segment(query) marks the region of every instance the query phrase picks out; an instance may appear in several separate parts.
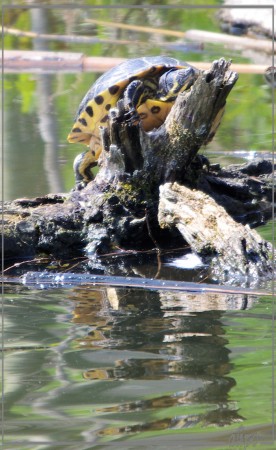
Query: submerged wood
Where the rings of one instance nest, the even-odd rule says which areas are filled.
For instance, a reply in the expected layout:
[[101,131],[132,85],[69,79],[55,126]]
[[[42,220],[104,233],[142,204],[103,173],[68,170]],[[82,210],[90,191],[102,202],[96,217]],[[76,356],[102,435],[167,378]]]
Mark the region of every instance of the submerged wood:
[[[248,223],[254,217],[255,224],[264,221],[265,213],[269,217],[268,206],[271,202],[271,176],[273,169],[272,164],[257,164],[261,180],[262,192],[249,188],[252,184],[250,170],[242,172],[242,168],[236,168],[236,178],[227,174],[227,170],[212,166],[209,171],[197,156],[198,150],[212,139],[220,122],[228,95],[237,80],[237,73],[230,71],[230,62],[221,59],[214,62],[209,70],[201,73],[190,91],[180,94],[165,122],[161,127],[148,133],[144,132],[140,125],[125,121],[119,109],[111,112],[110,127],[102,130],[103,151],[99,163],[100,169],[95,179],[84,188],[65,195],[51,195],[35,199],[21,199],[5,204],[5,254],[10,257],[50,254],[59,258],[86,254],[97,266],[100,256],[121,249],[148,249],[157,246],[160,253],[164,248],[189,245],[192,250],[207,258],[216,276],[221,279],[229,269],[225,266],[228,258],[232,258],[231,272],[243,276],[263,276],[271,273],[268,245],[257,237],[255,232],[233,221],[229,215],[237,214],[237,204],[240,204],[242,223]],[[167,219],[165,208],[160,216],[166,196],[172,186],[178,186],[185,194],[171,201],[182,205],[188,198],[190,211],[198,217],[198,223],[194,222],[194,235],[203,236],[199,247],[199,239],[190,239],[181,224],[186,220],[182,216],[171,222]],[[213,224],[211,238],[208,223],[208,211],[203,208],[206,202],[213,205],[212,216],[218,216],[223,206],[228,210],[224,212],[224,222],[229,238],[227,250],[214,246],[214,240],[221,240],[221,230],[215,235]],[[248,270],[248,243],[259,241],[253,249],[261,263],[256,265],[256,270]],[[190,201],[198,190],[203,191],[200,202]],[[236,196],[235,183],[243,186],[243,196]],[[234,236],[239,240],[240,244],[236,245]],[[201,219],[208,225],[203,228]],[[255,201],[259,195],[260,203]],[[261,209],[261,218],[257,219]]]

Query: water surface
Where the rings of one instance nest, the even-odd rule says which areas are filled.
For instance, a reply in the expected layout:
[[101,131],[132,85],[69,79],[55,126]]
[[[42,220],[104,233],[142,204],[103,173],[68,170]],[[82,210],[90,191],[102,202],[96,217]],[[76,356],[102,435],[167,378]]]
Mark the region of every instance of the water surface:
[[[273,319],[274,309],[272,297],[240,294],[174,292],[121,287],[94,287],[90,285],[40,290],[17,283],[4,285],[4,448],[21,450],[126,448],[131,449],[213,449],[246,448],[272,449],[273,419]],[[51,192],[68,192],[74,185],[72,165],[75,156],[85,149],[81,146],[68,144],[66,138],[71,128],[79,102],[99,74],[93,73],[45,73],[34,71],[18,73],[4,73],[4,104],[3,198],[7,200],[45,195]],[[249,55],[215,45],[205,45],[195,52],[170,38],[136,33],[128,36],[122,31],[93,26],[86,21],[90,17],[184,31],[191,28],[219,31],[216,10],[206,9],[201,10],[115,9],[91,10],[85,9],[21,10],[17,7],[15,13],[4,16],[8,26],[59,34],[89,34],[112,39],[114,43],[90,45],[50,42],[43,49],[74,51],[96,56],[136,57],[145,54],[164,54],[184,60],[212,61],[223,56],[236,62],[251,62]],[[228,98],[224,117],[216,137],[202,152],[221,165],[244,162],[256,155],[271,156],[272,100],[271,92],[262,75],[243,74]],[[207,281],[203,270],[176,269],[163,264],[158,276],[170,280]],[[5,36],[5,49],[41,49],[41,42]],[[154,277],[158,274],[157,261],[148,258],[143,266],[136,265],[136,275]],[[115,42],[120,38],[130,38],[141,43],[122,46]],[[260,230],[267,239],[272,240],[272,223]],[[118,263],[117,272],[125,271],[128,265]],[[271,291],[271,286],[267,284],[261,287]],[[56,262],[58,271],[64,262]],[[21,273],[29,268],[22,264]]]

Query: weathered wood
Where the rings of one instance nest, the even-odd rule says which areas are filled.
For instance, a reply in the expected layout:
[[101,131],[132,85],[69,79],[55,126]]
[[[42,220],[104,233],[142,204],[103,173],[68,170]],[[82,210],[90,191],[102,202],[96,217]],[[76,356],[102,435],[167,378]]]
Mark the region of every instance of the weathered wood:
[[[66,52],[37,51],[13,50],[4,50],[2,63],[5,69],[5,73],[28,71],[39,69],[40,73],[52,71],[53,72],[62,71],[71,72],[84,71],[101,73],[109,70],[118,64],[124,62],[125,58],[87,56],[82,53]],[[267,68],[266,64],[241,64],[233,63],[231,66],[232,70],[241,73],[249,73],[264,74]],[[189,64],[203,70],[208,70],[210,66],[210,62],[202,62],[188,61]]]
[[[130,25],[121,23],[98,20],[99,19],[86,19],[90,23],[94,23],[108,27],[108,29],[116,27],[122,29],[127,29],[130,31],[137,31],[151,34],[173,36],[182,39],[190,40],[192,42],[223,44],[231,48],[236,47],[244,49],[253,49],[266,52],[271,54],[273,50],[270,42],[265,40],[259,40],[248,37],[232,36],[227,34],[202,30],[191,29],[184,32],[182,31],[162,29],[149,27]],[[272,5],[271,7],[271,11],[265,11],[266,15],[266,26],[271,29],[271,21]],[[251,12],[253,14],[255,22],[258,21],[256,11],[253,6]],[[241,18],[246,22],[244,19],[244,11],[248,14],[251,9],[245,9],[240,13]],[[228,10],[226,9],[222,11],[221,17],[223,17],[223,12],[227,14]],[[239,12],[237,7],[235,12]],[[261,13],[261,10],[257,11]]]
[[196,188],[210,195],[219,205],[223,206],[231,217],[238,222],[245,224],[250,224],[251,228],[261,225],[272,217],[273,187],[273,173],[275,169],[271,161],[257,158],[247,163],[236,165],[231,165],[226,168],[222,168],[217,164],[212,165],[209,172],[201,174],[197,181]]
[[[222,30],[226,31],[233,34],[246,34],[255,40],[262,39],[264,42],[264,37],[271,39],[273,38],[273,32],[275,37],[275,29],[272,29],[272,20],[274,12],[275,4],[274,0],[265,5],[265,3],[261,0],[257,0],[253,3],[248,2],[248,0],[224,0],[224,7],[219,10],[218,15],[219,22]],[[271,49],[272,51],[272,43],[270,40]]]
[[[125,192],[124,185],[112,195],[100,191],[96,184],[93,184],[95,191],[93,196],[84,198],[83,193],[76,191],[73,195],[74,201],[70,200],[70,194],[49,196],[33,199],[19,199],[12,202],[6,202],[4,206],[4,235],[5,255],[10,266],[10,259],[27,258],[33,258],[39,255],[51,255],[56,258],[64,258],[82,256],[90,252],[90,257],[116,251],[112,246],[117,241],[121,248],[145,249],[154,247],[153,241],[149,239],[145,216],[145,210],[142,206],[138,219],[138,206],[133,207],[132,190]],[[218,198],[221,204],[231,216],[243,223],[260,224],[271,218],[272,212],[271,201],[273,189],[272,165],[264,161],[252,161],[249,166],[257,168],[252,185],[252,177],[243,172],[248,164],[225,169],[211,168],[208,172],[200,171],[196,182],[216,199]],[[168,241],[173,249],[185,244],[171,228],[164,237],[156,224],[152,229],[160,247],[166,249]],[[209,258],[214,272],[219,270],[218,279],[225,279],[224,268],[214,253]],[[131,219],[129,214],[124,216],[127,204],[132,206],[137,215]],[[123,227],[125,232],[125,239],[129,241],[122,242]],[[267,275],[271,273],[266,261],[264,268],[268,268]],[[260,274],[261,268],[256,267],[256,271]],[[237,277],[241,274],[237,269]],[[271,173],[267,172],[269,165]],[[221,196],[217,191],[221,189]],[[131,188],[127,184],[125,188]],[[211,179],[211,189],[209,185]]]
[[272,272],[271,264],[268,255],[269,245],[260,237],[256,231],[233,220],[222,206],[218,205],[210,196],[200,191],[181,186],[177,183],[166,183],[160,187],[160,195],[158,219],[161,228],[177,228],[185,240],[195,252],[201,255],[213,267],[213,272],[218,274],[220,279],[224,275],[226,279],[233,279],[236,275],[254,279],[258,276],[263,276]]
[[[221,120],[227,96],[237,80],[237,74],[230,70],[230,63],[223,59],[214,62],[209,70],[200,74],[190,91],[180,94],[164,124],[156,130],[146,133],[138,123],[126,121],[120,109],[111,111],[110,127],[102,131],[103,150],[99,163],[100,169],[95,179],[84,188],[65,195],[48,196],[38,199],[21,199],[5,205],[4,223],[6,255],[12,257],[50,254],[60,258],[88,254],[91,264],[97,266],[100,255],[113,252],[118,248],[143,250],[158,246],[159,253],[164,248],[189,244],[194,251],[202,254],[212,247],[208,239],[209,227],[202,228],[199,220],[194,232],[199,237],[194,240],[182,233],[182,217],[167,229],[161,229],[165,222],[158,221],[159,191],[160,186],[173,182],[191,189],[204,191],[199,211],[192,203],[188,206],[206,221],[202,206],[207,197],[213,209],[220,211],[220,206],[226,204],[228,213],[237,212],[233,205],[240,201],[242,206],[249,203],[256,210],[270,202],[272,182],[271,173],[273,169],[272,165],[261,164],[236,171],[236,178],[214,165],[208,172],[196,158],[199,148],[212,139]],[[236,263],[229,277],[233,279],[235,270],[241,276],[260,276],[261,272],[270,275],[269,250],[265,243],[255,251],[263,266],[248,270],[248,249],[258,238],[248,229],[237,227],[225,212],[224,221],[229,236],[239,234],[240,245],[235,246],[235,238],[229,241],[227,253],[229,259],[234,253]],[[227,257],[219,248],[212,248],[208,255],[216,277],[224,277]],[[253,190],[250,186],[255,169],[261,178],[265,172],[267,179],[261,181],[260,203],[256,206]],[[244,194],[239,201],[236,197],[236,189],[240,182]],[[200,234],[205,232],[205,245],[198,246]],[[250,213],[247,218],[243,217],[243,224],[250,221]],[[243,257],[241,262],[236,260],[241,253]],[[178,199],[180,205],[184,200]],[[245,212],[251,212],[244,207]],[[249,247],[244,244],[244,238]]]
[[124,61],[124,58],[87,57],[83,53],[71,52],[38,51],[6,50],[5,50],[3,54],[3,63],[6,73],[38,70],[48,72],[50,71],[55,72],[63,71],[70,72],[80,72],[84,71],[97,72],[103,72],[110,69],[116,65]]
[[[117,126],[118,131],[114,132],[113,127],[116,116],[111,127],[111,143],[116,145],[119,150],[121,148],[123,154],[135,161],[138,155],[143,158],[143,167],[141,177],[151,175],[147,182],[156,189],[162,182],[170,180],[182,180],[185,175],[186,169],[194,158],[201,146],[207,144],[213,137],[219,124],[224,111],[227,96],[237,80],[237,74],[229,70],[230,62],[221,59],[214,62],[210,70],[201,73],[190,90],[179,94],[174,106],[163,125],[147,134],[139,127],[125,122]],[[140,161],[136,169],[141,165]],[[96,176],[95,182],[99,181]]]
[[188,30],[185,34],[186,39],[198,42],[206,42],[218,44],[219,43],[227,46],[231,48],[249,49],[268,53],[270,56],[273,52],[272,42],[268,40],[260,40],[247,37],[234,36],[215,32],[204,31],[198,30]]

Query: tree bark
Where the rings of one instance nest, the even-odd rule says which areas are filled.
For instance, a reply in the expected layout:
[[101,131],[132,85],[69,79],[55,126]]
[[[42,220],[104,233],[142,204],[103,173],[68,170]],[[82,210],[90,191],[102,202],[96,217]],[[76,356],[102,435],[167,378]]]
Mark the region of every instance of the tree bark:
[[[34,199],[20,199],[5,205],[5,255],[14,257],[38,255],[42,253],[51,254],[57,257],[84,255],[95,261],[102,255],[119,249],[147,249],[158,246],[158,251],[171,246],[189,244],[190,248],[203,257],[207,255],[216,276],[220,278],[224,276],[227,259],[232,258],[233,266],[230,270],[243,276],[252,275],[256,277],[271,274],[271,266],[269,262],[269,245],[247,227],[237,224],[230,215],[244,224],[249,223],[253,216],[253,223],[261,223],[270,216],[272,164],[256,162],[255,167],[230,168],[230,172],[215,165],[208,169],[197,155],[199,149],[213,138],[223,114],[227,97],[237,79],[237,74],[229,69],[231,63],[221,59],[214,62],[210,70],[201,72],[190,90],[179,95],[164,124],[157,129],[147,133],[137,124],[125,121],[120,108],[110,111],[110,127],[101,130],[103,149],[99,163],[100,169],[95,179],[84,188],[62,196],[57,195]],[[189,215],[183,217],[184,203],[197,220],[192,222],[193,233],[183,230],[183,224],[189,221]],[[222,229],[216,232],[205,204],[212,205],[212,217],[223,217]],[[229,236],[227,247],[215,245],[222,237],[226,229],[225,236]],[[170,207],[175,219],[169,220],[166,201],[170,202]],[[249,257],[252,247],[259,262],[254,266],[254,258]],[[259,172],[255,182],[249,170]],[[181,212],[176,220],[175,205]],[[252,184],[257,183],[258,189],[252,188]],[[238,189],[243,195],[236,195]],[[234,237],[240,241],[237,246]],[[254,246],[247,246],[254,241]],[[259,196],[260,202],[255,201]]]

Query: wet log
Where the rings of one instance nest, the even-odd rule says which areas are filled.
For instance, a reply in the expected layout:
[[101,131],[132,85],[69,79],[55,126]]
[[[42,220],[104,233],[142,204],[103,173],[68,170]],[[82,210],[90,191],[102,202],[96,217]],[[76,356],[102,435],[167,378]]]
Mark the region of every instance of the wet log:
[[[272,274],[269,259],[269,246],[251,230],[238,225],[228,216],[241,212],[243,224],[249,223],[253,215],[256,225],[258,214],[262,210],[260,223],[271,215],[268,211],[272,196],[272,164],[256,163],[255,167],[231,168],[230,172],[215,165],[210,167],[197,154],[201,146],[209,142],[215,133],[222,117],[227,97],[237,79],[237,74],[230,70],[230,62],[221,59],[214,62],[209,70],[201,72],[190,90],[179,95],[164,124],[156,130],[146,133],[139,124],[127,121],[121,113],[120,105],[110,113],[110,126],[101,130],[103,149],[99,163],[99,171],[95,179],[84,188],[65,195],[55,195],[34,199],[21,199],[5,204],[4,219],[5,255],[16,258],[20,255],[32,257],[43,254],[59,257],[88,256],[91,264],[97,267],[101,256],[119,249],[144,250],[154,247],[160,252],[171,247],[189,245],[194,252],[207,256],[217,277],[224,278],[227,258],[233,258],[231,272],[244,276],[260,276]],[[173,186],[179,186],[181,195],[173,200],[181,206],[185,200],[193,198],[192,192],[201,191],[202,200],[199,207],[196,201],[191,201],[189,208],[199,219],[194,227],[194,234],[206,233],[199,247],[198,239],[191,239],[180,225],[186,219],[177,215],[178,219],[170,222],[162,205],[168,191]],[[208,236],[208,210],[206,219],[203,205],[207,202],[213,206],[212,216],[219,216],[221,209],[225,206],[223,226],[227,228],[227,235],[236,237],[240,242],[237,246],[234,239],[229,240],[226,252],[222,252],[218,246],[214,248],[214,240],[220,240],[222,230],[210,240]],[[261,261],[255,271],[248,266],[248,255],[251,251],[246,244],[258,242],[254,248],[255,257]],[[254,170],[258,172],[258,189],[252,188]],[[201,218],[207,226],[201,227]],[[255,203],[259,195],[260,201]]]

